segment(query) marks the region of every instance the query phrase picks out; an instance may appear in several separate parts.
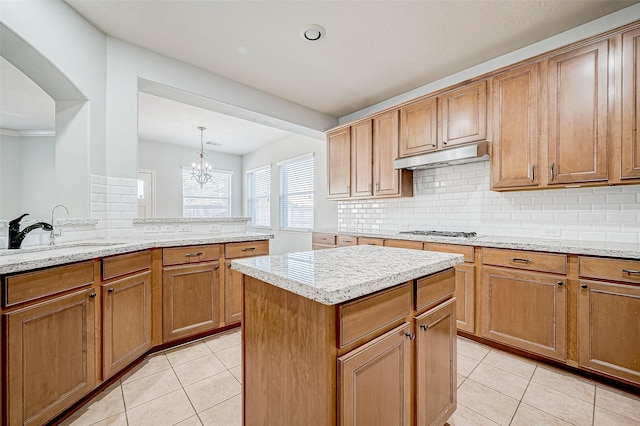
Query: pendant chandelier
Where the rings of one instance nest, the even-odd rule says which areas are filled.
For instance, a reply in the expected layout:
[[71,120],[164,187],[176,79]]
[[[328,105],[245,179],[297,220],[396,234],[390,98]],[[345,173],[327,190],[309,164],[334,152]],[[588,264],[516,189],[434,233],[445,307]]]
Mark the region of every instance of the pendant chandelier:
[[198,127],[201,133],[201,150],[197,154],[197,158],[196,162],[192,163],[192,178],[199,184],[201,189],[203,188],[205,184],[212,180],[211,170],[212,166],[205,161],[205,158],[208,154],[204,152],[203,135],[203,131],[207,128],[203,127]]

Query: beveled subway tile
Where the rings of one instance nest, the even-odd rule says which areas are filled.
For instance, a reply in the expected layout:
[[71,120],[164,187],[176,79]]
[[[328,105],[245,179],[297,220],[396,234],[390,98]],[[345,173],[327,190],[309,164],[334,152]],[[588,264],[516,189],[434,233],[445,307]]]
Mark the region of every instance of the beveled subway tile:
[[523,358],[500,351],[496,350],[492,350],[483,360],[482,362],[492,366],[522,377],[528,380],[530,380],[533,375],[536,368],[536,364]]
[[187,386],[201,380],[219,373],[226,370],[226,368],[218,358],[213,354],[209,354],[191,361],[178,365],[174,369],[175,372],[183,387]]
[[182,388],[180,383],[173,370],[169,369],[123,385],[122,387],[127,410],[180,389]]
[[591,425],[593,421],[593,404],[541,385],[536,383],[531,382],[522,400],[523,403],[538,409],[577,426],[587,425]]
[[457,373],[464,377],[468,377],[475,368],[480,364],[481,360],[474,359],[458,353],[457,356]]
[[230,369],[241,365],[242,359],[242,347],[238,345],[216,352],[215,354],[222,362],[226,367],[226,368]]
[[460,404],[458,404],[456,410],[447,422],[451,426],[497,426],[498,424],[475,412],[471,410]]
[[640,422],[611,411],[601,407],[596,406],[594,413],[594,426],[640,426]]
[[208,346],[200,340],[198,342],[179,347],[175,349],[166,350],[165,354],[170,363],[174,367],[212,353]]
[[518,406],[519,401],[467,378],[460,387],[457,395],[458,403],[495,422],[501,425],[508,426]]
[[171,368],[171,365],[166,357],[162,352],[148,357],[132,370],[125,375],[121,380],[125,384],[164,370]]
[[197,413],[199,413],[224,401],[232,397],[240,394],[242,389],[239,383],[230,372],[226,371],[195,383],[184,388],[191,402]]
[[236,346],[241,344],[241,335],[235,331],[231,330],[233,331],[228,331],[204,340],[204,342],[214,353],[231,347]]
[[121,387],[119,383],[109,387],[77,411],[69,418],[62,422],[63,426],[71,425],[76,426],[85,425],[89,425],[125,412],[125,406]]
[[596,391],[595,405],[602,408],[629,418],[636,421],[640,421],[640,397],[635,396],[622,391],[597,384]]
[[127,414],[129,426],[172,426],[195,415],[196,414],[183,389],[178,390],[162,396],[128,410]]
[[538,426],[542,425],[547,426],[571,426],[571,423],[566,422],[543,411],[537,409],[521,402],[510,425],[512,426]]
[[504,394],[518,400],[521,399],[530,381],[526,379],[516,375],[481,362],[480,365],[473,371],[469,377],[472,380]]
[[593,404],[595,396],[595,383],[586,379],[581,378],[569,373],[547,366],[539,365],[534,374],[531,381],[574,397]]
[[199,415],[204,426],[242,426],[242,399],[241,395],[239,395],[222,402],[221,403],[202,412]]
[[476,342],[464,338],[458,337],[457,340],[457,353],[476,360],[481,360],[490,352],[491,348]]

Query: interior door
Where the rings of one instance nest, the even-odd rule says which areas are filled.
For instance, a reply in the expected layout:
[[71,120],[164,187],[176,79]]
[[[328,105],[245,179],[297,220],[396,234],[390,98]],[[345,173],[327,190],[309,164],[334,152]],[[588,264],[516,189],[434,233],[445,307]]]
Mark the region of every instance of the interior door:
[[149,170],[139,170],[137,174],[138,178],[138,218],[150,218],[155,216],[155,171]]

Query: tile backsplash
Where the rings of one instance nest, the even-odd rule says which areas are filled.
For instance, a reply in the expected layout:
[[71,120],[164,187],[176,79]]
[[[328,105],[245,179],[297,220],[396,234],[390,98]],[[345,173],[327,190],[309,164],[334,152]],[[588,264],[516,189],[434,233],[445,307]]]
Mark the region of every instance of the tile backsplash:
[[393,233],[406,230],[445,230],[474,231],[481,235],[559,238],[574,240],[640,243],[640,185],[503,192],[489,191],[489,161],[461,165],[414,171],[414,194],[413,198],[342,201],[338,202],[338,227],[340,231],[381,232]]

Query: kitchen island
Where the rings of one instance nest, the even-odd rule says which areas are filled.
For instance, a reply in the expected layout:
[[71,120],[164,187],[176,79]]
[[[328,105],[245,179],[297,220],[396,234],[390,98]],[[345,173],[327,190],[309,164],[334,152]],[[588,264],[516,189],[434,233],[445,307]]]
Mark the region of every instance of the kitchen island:
[[355,246],[312,252],[303,252],[233,261],[232,268],[244,274],[243,311],[243,384],[244,424],[312,425],[359,424],[375,425],[444,424],[456,408],[456,343],[454,266],[463,260],[461,255],[372,246]]

